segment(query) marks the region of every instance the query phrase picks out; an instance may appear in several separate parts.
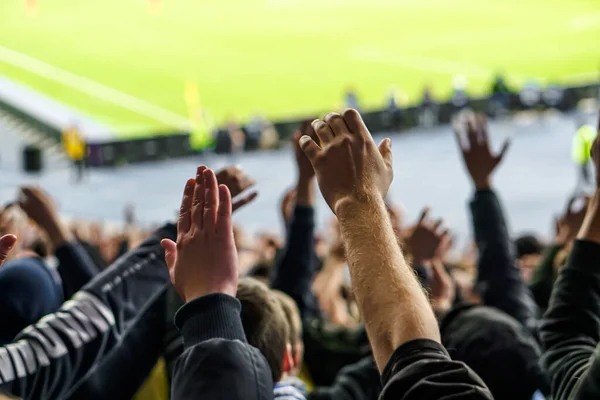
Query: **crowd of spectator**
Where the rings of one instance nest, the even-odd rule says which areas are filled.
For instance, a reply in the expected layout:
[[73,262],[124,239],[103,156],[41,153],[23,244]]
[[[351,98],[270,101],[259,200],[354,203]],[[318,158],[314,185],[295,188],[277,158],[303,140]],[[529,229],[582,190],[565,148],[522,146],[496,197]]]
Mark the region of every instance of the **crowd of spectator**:
[[[565,210],[556,220],[556,235],[549,244],[533,236],[511,237],[507,214],[494,187],[493,175],[511,146],[508,140],[496,154],[491,149],[486,117],[479,115],[463,115],[454,123],[458,152],[475,189],[469,204],[473,231],[473,249],[459,258],[452,256],[453,239],[442,218],[432,218],[435,211],[425,208],[416,222],[410,222],[385,198],[393,177],[391,139],[376,144],[358,112],[352,109],[301,124],[293,139],[298,177],[280,205],[285,238],[265,234],[252,242],[244,238],[243,227],[235,226],[231,214],[241,207],[252,207],[254,180],[236,166],[216,172],[202,164],[184,184],[178,219],[151,230],[138,229],[129,209],[124,229],[108,231],[98,224],[63,221],[52,199],[38,187],[25,187],[0,212],[0,393],[25,399],[277,399],[281,400],[456,399],[600,399],[600,367],[596,347],[600,339],[600,273],[595,264],[600,258],[600,138],[590,147],[596,178],[596,192],[569,199]],[[335,216],[327,233],[315,231],[315,201],[319,191]]]

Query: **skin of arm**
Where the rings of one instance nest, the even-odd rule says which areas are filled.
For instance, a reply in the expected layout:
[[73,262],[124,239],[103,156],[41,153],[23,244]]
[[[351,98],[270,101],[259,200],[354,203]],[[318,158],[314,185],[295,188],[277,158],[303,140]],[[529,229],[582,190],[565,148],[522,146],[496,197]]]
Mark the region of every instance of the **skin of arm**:
[[439,330],[435,316],[422,288],[404,257],[395,237],[383,199],[378,195],[364,202],[346,202],[339,205],[336,211],[347,251],[347,257],[356,298],[362,313],[378,367],[382,371],[394,350],[403,343],[419,338],[426,338],[440,342]]

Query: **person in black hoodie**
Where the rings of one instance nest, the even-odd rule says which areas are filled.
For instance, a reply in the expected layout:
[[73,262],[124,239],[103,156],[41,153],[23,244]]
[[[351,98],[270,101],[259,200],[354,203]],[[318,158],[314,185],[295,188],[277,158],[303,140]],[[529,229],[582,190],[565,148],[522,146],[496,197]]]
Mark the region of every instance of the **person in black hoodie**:
[[597,266],[600,255],[600,139],[596,137],[591,152],[596,175],[596,190],[590,201],[584,221],[574,243],[566,267],[561,271],[555,284],[549,306],[544,318],[541,330],[541,336],[546,350],[543,357],[543,364],[551,379],[552,395],[554,400],[573,399],[600,399],[600,356],[598,351],[600,340],[600,271]]
[[[474,197],[470,204],[475,239],[479,253],[478,264],[477,286],[483,305],[467,305],[457,306],[441,319],[442,344],[449,348],[454,359],[462,360],[479,374],[490,389],[496,400],[508,399],[513,400],[519,399],[528,400],[539,390],[547,392],[546,379],[539,365],[541,350],[536,340],[539,318],[537,306],[529,289],[521,278],[507,224],[498,198],[492,188],[491,175],[502,160],[510,144],[507,140],[499,154],[493,154],[490,148],[485,116],[478,115],[466,121],[457,133],[457,139],[467,170],[476,189]],[[462,134],[467,134],[464,141]]]

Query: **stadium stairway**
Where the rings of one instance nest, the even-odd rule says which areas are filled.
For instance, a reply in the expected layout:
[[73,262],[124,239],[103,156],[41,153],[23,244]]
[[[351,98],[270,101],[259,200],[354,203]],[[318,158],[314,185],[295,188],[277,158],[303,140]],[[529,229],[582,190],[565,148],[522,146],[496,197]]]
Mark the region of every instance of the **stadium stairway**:
[[0,154],[0,160],[4,166],[9,165],[16,167],[21,165],[22,157],[22,153],[25,146],[30,145],[37,146],[42,150],[43,156],[44,167],[49,168],[57,168],[68,166],[68,159],[66,155],[62,150],[61,146],[36,128],[5,111],[0,108],[0,139],[2,142],[2,154]]

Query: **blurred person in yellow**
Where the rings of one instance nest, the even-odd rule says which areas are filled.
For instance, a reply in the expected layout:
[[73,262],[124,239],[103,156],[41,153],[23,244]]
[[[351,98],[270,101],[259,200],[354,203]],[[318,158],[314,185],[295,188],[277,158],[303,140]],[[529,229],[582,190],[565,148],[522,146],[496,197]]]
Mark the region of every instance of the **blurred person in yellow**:
[[576,163],[578,170],[578,176],[576,190],[576,194],[583,192],[585,192],[586,188],[592,183],[592,176],[590,173],[589,168],[591,157],[591,147],[597,135],[596,129],[591,125],[579,122],[579,127],[574,136],[572,142],[572,160]]
[[82,181],[84,174],[86,159],[87,146],[83,137],[81,134],[77,124],[72,124],[69,128],[65,129],[62,134],[62,143],[64,151],[72,162],[73,168],[75,175],[75,181],[78,183]]
[[184,95],[191,123],[191,130],[189,140],[190,148],[195,151],[200,151],[213,145],[214,140],[213,133],[215,128],[215,124],[209,112],[205,108],[201,107],[198,86],[195,81],[187,81],[185,85],[185,91]]

